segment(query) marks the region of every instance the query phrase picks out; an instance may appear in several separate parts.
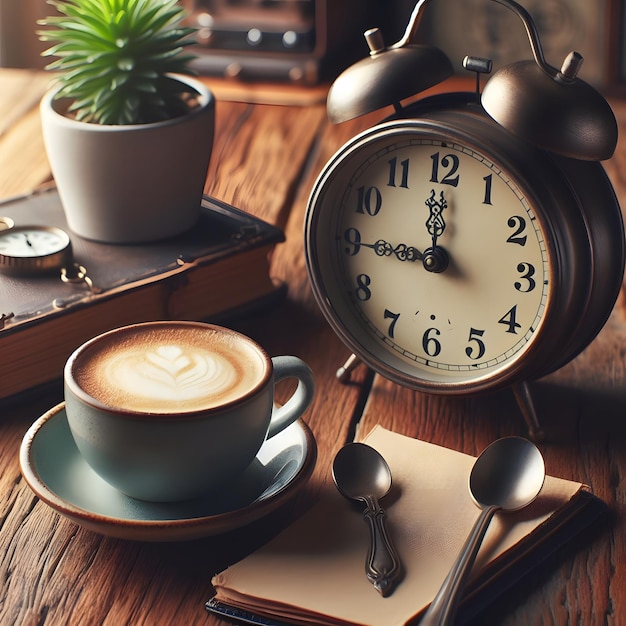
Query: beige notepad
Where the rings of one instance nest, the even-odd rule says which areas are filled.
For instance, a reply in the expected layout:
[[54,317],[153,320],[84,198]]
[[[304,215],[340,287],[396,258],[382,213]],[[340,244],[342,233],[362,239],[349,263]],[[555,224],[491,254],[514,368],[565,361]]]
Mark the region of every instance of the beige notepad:
[[[365,561],[368,543],[368,529],[362,518],[362,507],[352,504],[341,496],[332,485],[328,485],[319,501],[310,511],[261,549],[215,576],[212,581],[217,593],[210,603],[222,610],[226,607],[294,624],[359,624],[375,626],[404,625],[424,610],[437,592],[479,512],[468,492],[468,479],[475,457],[403,436],[376,426],[364,441],[379,451],[387,460],[393,475],[392,491],[381,502],[387,513],[388,530],[403,563],[404,578],[392,595],[385,599],[377,593],[365,576]],[[520,512],[496,514],[491,523],[472,573],[474,590],[492,582],[519,558],[556,532],[565,519],[570,519],[579,505],[577,496],[588,491],[579,483],[548,477],[536,502]]]

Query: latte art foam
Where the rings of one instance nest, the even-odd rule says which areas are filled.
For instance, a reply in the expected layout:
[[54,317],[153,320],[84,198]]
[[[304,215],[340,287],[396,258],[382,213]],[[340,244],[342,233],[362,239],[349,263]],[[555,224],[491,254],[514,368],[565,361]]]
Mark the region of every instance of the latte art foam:
[[192,411],[215,407],[237,400],[252,390],[263,377],[266,367],[263,356],[247,341],[235,335],[191,326],[155,325],[125,330],[90,346],[74,365],[74,375],[79,386],[91,396],[107,406],[142,412],[163,414]]

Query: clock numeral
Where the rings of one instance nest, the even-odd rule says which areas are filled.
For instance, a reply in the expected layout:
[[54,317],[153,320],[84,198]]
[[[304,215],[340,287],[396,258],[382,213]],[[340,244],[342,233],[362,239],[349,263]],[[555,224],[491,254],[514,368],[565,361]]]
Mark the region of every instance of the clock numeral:
[[390,167],[389,172],[389,179],[387,185],[391,187],[395,187],[408,188],[408,177],[409,159],[404,160],[400,162],[401,170],[400,182],[399,185],[396,185],[396,177],[397,161],[397,157],[394,157],[388,162]]
[[359,231],[355,228],[350,228],[345,231],[344,235],[344,239],[349,245],[344,248],[344,250],[348,256],[354,256],[360,251],[361,245],[361,236]]
[[466,347],[465,352],[470,359],[477,360],[483,357],[485,353],[485,345],[482,340],[485,330],[470,328],[470,331],[468,341],[473,344]]
[[533,277],[535,274],[535,267],[529,263],[522,262],[517,265],[517,270],[520,274],[520,278],[526,281],[525,285],[517,280],[514,284],[515,289],[520,292],[525,293],[533,291],[536,286],[536,282]]
[[382,205],[382,197],[381,193],[377,187],[373,186],[366,189],[363,185],[357,189],[358,198],[357,196],[357,205],[356,212],[360,214],[364,214],[366,213],[371,216],[374,216],[378,214]]
[[422,346],[424,351],[427,355],[431,357],[435,357],[439,355],[441,351],[441,344],[437,338],[441,333],[437,328],[432,327],[432,328],[427,329],[422,338]]
[[485,191],[484,195],[483,204],[492,205],[492,197],[491,199],[492,191],[492,173],[482,178],[485,182]]
[[513,216],[508,219],[507,224],[510,228],[514,229],[514,232],[506,239],[507,243],[512,243],[517,244],[521,246],[525,246],[527,239],[527,235],[521,236],[526,228],[526,222],[524,218],[520,216]]
[[521,325],[516,321],[517,307],[515,304],[498,322],[499,323],[505,325],[507,328],[506,332],[513,334],[517,334],[517,329],[521,328]]
[[371,279],[367,274],[361,274],[356,277],[357,285],[355,292],[357,299],[364,302],[370,299],[372,294],[370,289]]
[[401,314],[394,313],[385,308],[384,315],[384,319],[391,319],[388,330],[388,334],[390,338],[394,339],[395,326]]
[[[457,155],[453,154],[446,154],[440,161],[440,155],[438,152],[431,155],[432,165],[431,182],[449,185],[457,187],[459,183],[459,176],[457,172],[459,165],[459,159]],[[442,168],[447,170],[441,180],[439,178],[439,173],[440,163]]]

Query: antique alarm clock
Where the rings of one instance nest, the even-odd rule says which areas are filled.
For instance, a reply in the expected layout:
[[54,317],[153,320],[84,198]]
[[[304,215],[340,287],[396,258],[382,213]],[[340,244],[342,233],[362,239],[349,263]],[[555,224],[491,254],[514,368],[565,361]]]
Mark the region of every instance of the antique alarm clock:
[[622,214],[611,184],[599,161],[611,157],[617,143],[617,124],[609,105],[598,92],[575,76],[583,57],[572,52],[559,70],[546,63],[537,31],[529,13],[513,0],[493,0],[518,14],[526,30],[533,58],[502,67],[489,78],[480,94],[480,74],[491,72],[489,60],[466,57],[464,66],[476,72],[476,93],[450,93],[433,96],[403,107],[401,101],[446,79],[453,72],[449,59],[436,47],[412,44],[426,0],[419,1],[401,41],[386,48],[377,29],[366,32],[371,56],[346,69],[333,83],[326,102],[330,119],[338,123],[392,104],[396,115],[349,140],[325,165],[310,194],[305,225],[306,262],[315,297],[330,325],[354,355],[340,371],[342,376],[360,361],[392,381],[426,393],[467,394],[512,386],[533,437],[541,434],[527,383],[560,368],[582,351],[603,327],[614,306],[622,282],[625,250]]

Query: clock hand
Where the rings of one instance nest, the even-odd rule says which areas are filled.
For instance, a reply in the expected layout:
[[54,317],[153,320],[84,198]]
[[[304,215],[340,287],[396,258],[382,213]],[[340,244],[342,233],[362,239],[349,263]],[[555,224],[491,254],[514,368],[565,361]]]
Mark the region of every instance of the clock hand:
[[438,273],[442,272],[448,267],[449,261],[448,255],[444,248],[437,245],[437,239],[444,233],[446,226],[442,214],[447,205],[443,191],[440,192],[438,201],[435,196],[435,191],[433,188],[430,195],[425,202],[429,209],[429,216],[425,223],[432,240],[432,246],[425,250],[423,256],[423,265],[426,270],[431,272]]
[[436,248],[438,237],[445,231],[446,225],[442,215],[443,211],[447,208],[447,203],[444,197],[443,191],[440,192],[439,201],[435,197],[435,190],[431,189],[431,194],[425,202],[429,209],[429,216],[426,222],[427,229],[432,238],[432,248]]
[[395,247],[390,243],[382,239],[378,239],[375,243],[371,244],[360,242],[358,245],[372,249],[379,256],[391,256],[392,254],[400,261],[405,262],[412,262],[423,259],[423,255],[419,250],[412,246],[408,246],[403,243],[398,243]]
[[27,253],[35,256],[41,253],[40,248],[37,241],[38,240],[32,241],[31,240],[28,233],[23,233],[23,236],[26,247]]
[[394,255],[398,261],[409,262],[421,261],[425,269],[430,272],[437,273],[441,273],[448,267],[449,259],[447,252],[441,246],[429,247],[422,253],[417,248],[401,243],[394,246],[381,238],[374,243],[369,243],[359,242],[359,246],[373,249],[378,256],[389,256]]

